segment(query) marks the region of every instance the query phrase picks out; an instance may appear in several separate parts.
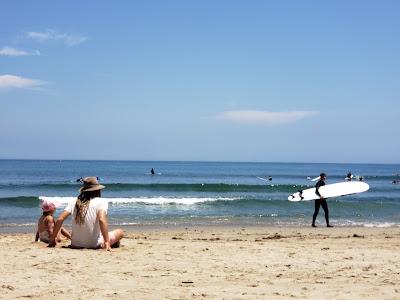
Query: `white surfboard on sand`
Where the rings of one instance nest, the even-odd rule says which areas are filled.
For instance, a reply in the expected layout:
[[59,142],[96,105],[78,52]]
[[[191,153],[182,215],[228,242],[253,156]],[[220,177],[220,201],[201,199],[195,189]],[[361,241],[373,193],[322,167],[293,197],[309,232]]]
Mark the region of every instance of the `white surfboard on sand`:
[[[322,186],[319,190],[320,194],[325,198],[337,197],[340,196],[354,194],[364,192],[369,189],[369,185],[364,182],[342,182],[340,183],[329,184]],[[316,189],[314,187],[297,192],[289,196],[288,199],[290,201],[307,201],[312,200],[319,199],[319,196],[315,193]]]

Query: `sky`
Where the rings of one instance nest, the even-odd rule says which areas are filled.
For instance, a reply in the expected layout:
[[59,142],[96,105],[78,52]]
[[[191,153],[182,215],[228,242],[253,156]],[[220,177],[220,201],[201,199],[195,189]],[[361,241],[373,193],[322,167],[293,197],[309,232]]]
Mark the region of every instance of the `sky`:
[[400,114],[400,1],[214,1],[6,1],[0,1],[0,159],[69,159],[288,162],[385,163],[400,163],[400,143],[398,122]]

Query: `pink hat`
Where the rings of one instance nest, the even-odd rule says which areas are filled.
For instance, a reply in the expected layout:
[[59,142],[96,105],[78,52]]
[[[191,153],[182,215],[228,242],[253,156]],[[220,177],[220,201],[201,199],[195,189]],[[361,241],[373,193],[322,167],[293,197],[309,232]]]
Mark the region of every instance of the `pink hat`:
[[41,207],[43,211],[43,212],[47,212],[55,210],[59,205],[58,204],[48,200],[42,200]]

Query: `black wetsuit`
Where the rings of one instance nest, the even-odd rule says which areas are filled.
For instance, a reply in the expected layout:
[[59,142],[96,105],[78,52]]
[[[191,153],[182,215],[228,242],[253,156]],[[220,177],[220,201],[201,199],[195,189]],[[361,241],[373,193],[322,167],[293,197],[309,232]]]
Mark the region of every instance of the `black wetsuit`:
[[[328,206],[325,198],[321,199],[316,199],[315,202],[315,211],[314,211],[312,224],[315,225],[315,221],[317,216],[318,215],[320,206],[322,206],[323,209],[325,214],[326,224],[329,225],[329,215]],[[323,180],[319,180],[316,185],[316,193],[320,198],[321,196],[319,192],[319,188],[325,185],[325,183]]]

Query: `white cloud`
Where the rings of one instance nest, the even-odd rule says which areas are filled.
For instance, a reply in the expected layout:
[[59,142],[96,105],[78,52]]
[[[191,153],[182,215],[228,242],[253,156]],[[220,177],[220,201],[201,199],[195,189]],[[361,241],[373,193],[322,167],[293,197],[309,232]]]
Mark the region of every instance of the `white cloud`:
[[43,81],[31,79],[13,75],[5,74],[7,75],[0,75],[0,90],[10,89],[15,88],[36,88],[41,86],[45,84],[45,82]]
[[0,56],[31,56],[40,55],[40,52],[37,50],[33,52],[29,52],[10,47],[2,47],[4,48],[0,49]]
[[84,42],[89,39],[87,37],[82,35],[76,34],[72,34],[60,33],[54,30],[47,30],[44,32],[37,32],[29,31],[31,32],[26,32],[27,37],[40,42],[53,41],[60,41],[64,43],[68,46],[70,47],[75,46]]
[[241,111],[227,111],[220,113],[218,117],[221,119],[240,123],[255,124],[280,124],[291,123],[302,119],[306,117],[311,115],[316,114],[316,112],[310,111],[298,111],[276,112],[265,111],[249,110],[243,110]]

